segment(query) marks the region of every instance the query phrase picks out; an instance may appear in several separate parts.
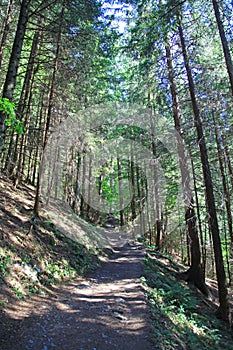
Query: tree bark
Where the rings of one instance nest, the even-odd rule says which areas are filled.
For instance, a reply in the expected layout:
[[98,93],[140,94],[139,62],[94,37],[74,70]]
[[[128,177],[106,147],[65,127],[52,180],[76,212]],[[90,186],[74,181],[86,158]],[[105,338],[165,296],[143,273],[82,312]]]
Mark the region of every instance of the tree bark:
[[120,159],[121,158],[117,157],[117,161],[118,175],[118,184],[119,188],[118,189],[119,193],[120,209],[119,214],[120,212],[120,226],[123,227],[124,225],[124,218],[123,201],[123,193],[121,184],[122,176],[122,172]]
[[18,151],[18,145],[16,142],[15,149],[15,154],[14,159],[17,159],[17,152],[18,154],[17,168],[14,180],[14,185],[17,186],[21,178],[21,174],[24,170],[25,156],[26,151],[25,146],[28,140],[28,135],[29,131],[28,129],[30,121],[31,113],[30,108],[31,110],[31,103],[35,76],[38,70],[38,66],[34,67],[36,52],[37,54],[37,49],[39,38],[39,29],[37,29],[34,35],[31,50],[26,72],[22,89],[19,104],[17,108],[16,114],[19,120],[24,121],[26,129],[26,133],[21,134],[21,143]]
[[219,166],[221,174],[223,188],[224,196],[224,200],[226,209],[228,226],[231,242],[231,250],[233,247],[233,224],[231,210],[230,193],[229,193],[225,174],[223,161],[222,156],[220,140],[218,134],[216,122],[214,115],[214,113],[212,113],[213,120],[214,124],[215,136],[218,154]]
[[133,153],[132,144],[131,147],[130,152],[131,152],[129,165],[130,169],[130,173],[131,187],[131,209],[132,221],[136,218],[137,214],[136,216],[135,196],[135,163]]
[[221,246],[220,234],[219,229],[216,210],[213,186],[209,163],[208,155],[202,124],[201,117],[196,97],[195,91],[195,87],[191,69],[189,62],[182,26],[179,19],[179,24],[178,28],[179,32],[182,51],[185,67],[188,79],[189,89],[192,105],[194,116],[194,121],[197,133],[201,160],[204,180],[206,193],[207,207],[209,218],[209,223],[212,237],[213,241],[215,260],[217,280],[218,284],[219,300],[219,315],[223,319],[229,322],[229,309],[228,292],[226,282],[226,277]]
[[56,45],[56,51],[55,55],[53,71],[51,84],[49,93],[48,106],[47,119],[46,123],[45,136],[45,144],[46,144],[50,127],[52,111],[53,107],[54,99],[54,93],[56,80],[58,68],[58,64],[60,52],[61,39],[63,23],[64,19],[65,5],[63,0],[63,4],[60,16],[60,21],[57,38]]
[[231,92],[233,96],[233,64],[229,47],[226,37],[223,25],[221,18],[218,2],[217,0],[212,0],[213,8],[214,8],[215,16],[220,36],[224,54],[226,65],[229,77],[231,88]]
[[157,151],[155,139],[155,130],[154,121],[152,115],[150,117],[150,121],[151,125],[150,126],[151,130],[152,144],[153,162],[154,162],[153,166],[154,174],[154,184],[153,188],[154,192],[155,212],[155,239],[156,249],[159,250],[161,249],[162,240],[161,239],[161,225],[160,206],[161,202],[159,192],[159,175],[158,170],[157,155]]
[[201,265],[203,270],[204,275],[205,275],[206,261],[206,253],[205,244],[206,240],[204,239],[202,226],[200,209],[198,196],[197,185],[196,176],[194,167],[193,160],[191,160],[192,166],[192,170],[194,185],[195,201],[197,210],[198,226],[199,230],[201,247],[202,257]]
[[[54,63],[52,79],[48,97],[48,101],[47,116],[45,123],[44,133],[43,138],[42,147],[42,151],[41,158],[46,145],[49,131],[50,127],[52,110],[54,98],[54,91],[58,66],[58,62],[60,51],[60,45],[62,30],[64,17],[65,7],[65,1],[63,1],[62,6],[62,10],[61,10],[59,26],[56,45],[56,50]],[[39,216],[39,208],[40,188],[40,184],[39,173],[37,183],[35,200],[34,207],[34,212],[36,216]]]
[[0,70],[2,66],[3,54],[6,44],[7,36],[9,31],[11,15],[12,10],[14,2],[14,0],[9,0],[8,4],[7,13],[3,30],[2,39],[1,37],[0,52]]
[[195,284],[204,294],[208,294],[208,290],[205,283],[205,279],[204,272],[201,265],[201,257],[199,240],[197,227],[196,224],[196,216],[194,208],[194,202],[192,192],[190,185],[190,178],[186,155],[184,142],[182,134],[180,108],[174,73],[171,51],[168,43],[165,48],[166,50],[166,55],[168,71],[168,75],[169,79],[173,105],[173,115],[176,131],[177,129],[177,147],[179,159],[179,164],[181,173],[183,194],[184,201],[185,219],[187,230],[188,237],[188,241],[190,246],[191,260],[191,265],[188,271],[183,275],[186,280]]

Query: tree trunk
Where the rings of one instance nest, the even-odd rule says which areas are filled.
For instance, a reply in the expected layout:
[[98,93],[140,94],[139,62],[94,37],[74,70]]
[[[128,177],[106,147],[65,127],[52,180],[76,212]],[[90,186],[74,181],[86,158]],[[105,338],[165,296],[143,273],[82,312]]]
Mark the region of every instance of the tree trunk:
[[80,195],[79,191],[80,191],[79,181],[80,176],[81,160],[81,156],[79,152],[76,155],[76,160],[75,158],[76,164],[76,174],[75,185],[74,194],[74,198],[71,208],[72,206],[73,211],[77,214],[78,204],[77,204],[79,199],[78,199]]
[[224,152],[224,157],[225,161],[227,164],[229,175],[230,177],[231,189],[233,192],[233,168],[232,168],[230,155],[227,144],[226,145],[226,141],[224,136],[222,133],[222,141]]
[[1,69],[3,57],[3,53],[5,48],[7,37],[9,31],[10,23],[11,14],[14,2],[14,0],[9,0],[8,4],[7,13],[3,30],[2,39],[1,37],[0,52],[0,69]]
[[60,50],[61,40],[62,28],[64,19],[64,15],[65,7],[64,5],[65,1],[63,1],[63,5],[62,10],[60,16],[59,28],[57,38],[56,46],[56,50],[54,64],[52,78],[49,95],[48,104],[47,120],[46,124],[45,135],[45,144],[46,144],[50,127],[52,110],[53,108],[54,98],[54,94],[56,79],[58,69],[58,65]]
[[218,154],[219,166],[221,174],[223,188],[225,205],[227,214],[228,229],[229,231],[231,242],[232,247],[233,245],[233,235],[232,216],[231,211],[230,192],[229,194],[227,183],[225,174],[223,161],[222,156],[220,140],[218,135],[216,123],[214,115],[214,113],[212,113],[213,120],[214,124],[215,136]]
[[135,198],[135,163],[133,153],[132,145],[131,143],[131,148],[130,152],[131,152],[129,165],[130,167],[130,171],[131,189],[131,196],[132,194],[131,201],[131,207],[132,221],[135,220],[136,216]]
[[[151,107],[150,120],[151,141],[151,145],[153,156],[153,168],[154,172],[153,179],[154,182],[153,187],[154,198],[155,208],[154,207],[155,213],[155,220],[154,225],[155,237],[155,241],[156,249],[159,250],[161,249],[161,226],[160,207],[161,201],[159,197],[159,177],[158,170],[157,155],[157,151],[155,137],[155,119],[154,121],[155,116],[152,113],[152,109]],[[148,102],[150,102],[150,92],[148,95]]]
[[[65,5],[65,1],[63,1],[62,6],[62,10],[60,16],[59,28],[57,37],[56,48],[55,58],[54,63],[52,79],[50,88],[49,93],[48,99],[47,118],[46,117],[44,132],[42,146],[42,152],[43,154],[44,148],[45,149],[48,137],[49,130],[50,128],[51,116],[53,104],[54,96],[54,91],[58,66],[58,62],[60,50],[60,44],[64,17]],[[40,186],[39,173],[37,183],[35,200],[34,207],[34,212],[37,217],[39,214],[39,206],[40,190]]]
[[223,320],[229,321],[229,309],[228,292],[226,282],[226,277],[221,246],[220,234],[219,229],[215,204],[214,192],[208,157],[208,155],[202,124],[201,117],[196,98],[194,82],[191,69],[189,62],[182,26],[180,22],[178,27],[184,62],[189,84],[189,89],[194,115],[194,121],[197,133],[201,160],[206,193],[207,207],[209,218],[209,223],[213,242],[215,258],[217,281],[218,281],[219,303],[219,314]]
[[80,208],[80,216],[83,217],[85,216],[85,203],[84,198],[86,189],[85,188],[85,179],[87,175],[86,174],[86,155],[84,152],[82,155],[82,186],[81,193]]
[[91,151],[89,155],[88,172],[88,191],[87,196],[88,200],[87,201],[87,205],[86,214],[88,219],[90,219],[90,213],[91,205],[90,207],[91,201],[91,189],[92,173],[92,156]]
[[19,152],[17,152],[17,143],[15,151],[18,153],[19,158],[17,164],[17,168],[14,180],[14,185],[17,186],[21,178],[21,174],[24,169],[25,158],[26,154],[26,145],[28,137],[29,129],[28,129],[30,121],[31,115],[31,103],[35,76],[38,70],[38,64],[35,68],[34,66],[38,43],[39,37],[39,29],[37,29],[34,35],[31,50],[29,59],[22,89],[19,103],[16,114],[19,120],[24,121],[26,129],[26,133],[21,135],[21,142]]
[[[2,97],[7,99],[12,100],[16,84],[18,68],[22,50],[24,38],[26,30],[26,26],[28,21],[28,19],[30,0],[22,0],[20,12],[14,41],[11,54],[6,77],[3,89],[3,93]],[[0,112],[0,150],[3,146],[5,141],[5,136],[6,128],[5,123],[6,115],[2,112]]]
[[205,241],[207,240],[204,240],[202,227],[200,209],[198,196],[197,185],[196,176],[194,167],[193,160],[191,160],[192,166],[192,170],[194,185],[195,200],[197,211],[198,225],[200,236],[201,249],[202,255],[202,259],[201,264],[203,271],[205,277],[206,260],[206,256]]
[[123,193],[121,184],[122,176],[122,172],[120,159],[121,158],[117,157],[117,161],[118,175],[118,184],[119,188],[118,189],[119,193],[120,209],[119,214],[120,212],[120,226],[123,227],[124,225],[124,218],[123,201]]
[[143,235],[145,231],[145,224],[144,207],[143,203],[144,199],[143,196],[144,198],[143,184],[142,179],[139,172],[139,168],[137,165],[136,170],[136,178],[137,190],[137,194],[139,210],[140,219],[139,223],[140,227],[140,231],[137,231],[137,229],[136,229],[136,233]]
[[218,28],[220,36],[224,54],[226,65],[229,77],[231,88],[232,96],[233,94],[233,65],[230,51],[228,43],[226,37],[223,25],[221,18],[219,7],[217,0],[212,0],[214,10]]
[[177,138],[177,145],[179,160],[179,164],[181,173],[183,194],[184,202],[185,216],[185,220],[187,229],[188,239],[188,243],[190,247],[191,259],[191,265],[188,271],[183,275],[186,280],[195,284],[204,294],[208,294],[208,290],[205,283],[205,279],[204,272],[201,265],[201,257],[199,240],[197,227],[196,224],[196,214],[195,214],[193,197],[191,188],[190,187],[190,178],[186,155],[184,142],[182,134],[180,109],[176,85],[172,60],[172,57],[169,45],[166,45],[166,54],[168,71],[168,75],[169,79],[173,105],[173,116],[176,130],[178,131]]

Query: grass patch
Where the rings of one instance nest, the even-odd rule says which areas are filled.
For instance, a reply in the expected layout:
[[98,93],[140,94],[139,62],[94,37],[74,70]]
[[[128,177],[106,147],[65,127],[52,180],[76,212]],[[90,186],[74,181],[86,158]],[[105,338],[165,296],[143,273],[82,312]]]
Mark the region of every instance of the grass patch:
[[199,349],[204,350],[208,349],[215,350],[226,349],[233,350],[233,341],[229,331],[226,325],[214,317],[214,313],[213,309],[209,310],[203,302],[204,298],[190,288],[186,283],[176,280],[173,263],[169,259],[169,264],[166,263],[167,259],[159,255],[148,255],[145,261],[145,273],[142,281],[146,288],[146,294],[150,306],[153,323],[152,335],[155,345],[155,349],[166,350],[182,349],[193,350]]

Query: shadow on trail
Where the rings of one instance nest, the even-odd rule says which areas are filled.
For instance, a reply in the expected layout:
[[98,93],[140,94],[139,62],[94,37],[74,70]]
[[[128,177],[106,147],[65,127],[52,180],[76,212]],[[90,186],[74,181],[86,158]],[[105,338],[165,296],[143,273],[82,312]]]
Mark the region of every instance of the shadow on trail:
[[[54,349],[61,350],[108,350],[112,349],[125,350],[149,350],[156,349],[160,350],[187,349],[195,349],[189,345],[191,341],[195,346],[195,339],[201,340],[203,344],[210,345],[212,349],[216,349],[211,342],[207,334],[196,334],[184,323],[179,326],[174,324],[172,320],[164,313],[158,301],[152,308],[154,327],[152,331],[154,335],[153,340],[149,341],[151,337],[151,323],[146,305],[144,294],[139,278],[143,272],[141,260],[144,255],[143,251],[134,247],[115,248],[113,254],[108,262],[103,262],[101,267],[89,275],[87,279],[77,282],[67,283],[59,287],[54,287],[50,295],[42,297],[34,295],[32,300],[15,302],[7,315],[2,315],[0,326],[0,334],[1,338],[0,345],[0,350],[50,350]],[[187,342],[180,334],[187,334]],[[17,321],[13,316],[17,312]]]
[[[109,260],[94,272],[88,275],[88,279],[78,283],[69,283],[53,289],[53,296],[40,297],[35,295],[30,301],[16,301],[7,315],[4,315],[4,322],[9,325],[8,330],[3,328],[0,346],[1,350],[48,350],[52,349],[87,350],[97,349],[102,350],[116,349],[121,350],[149,350],[153,348],[149,341],[149,316],[142,287],[139,278],[143,271],[141,260],[145,253],[132,247],[117,248]],[[14,320],[13,315],[17,313],[20,320]]]
[[[148,328],[148,323],[136,318],[135,323],[131,329],[131,316],[140,315],[144,313],[144,302],[143,298],[127,296],[127,291],[122,290],[116,295],[112,295],[110,289],[108,295],[105,293],[97,296],[91,295],[86,295],[85,290],[91,290],[91,286],[81,289],[72,284],[57,293],[57,298],[46,297],[41,300],[39,297],[35,297],[32,304],[31,315],[27,315],[28,311],[28,303],[21,303],[14,307],[20,307],[21,313],[26,315],[21,319],[16,320],[6,315],[2,318],[0,337],[0,350],[50,350],[54,349],[61,350],[107,350],[111,349],[126,350],[149,350],[156,349],[160,350],[164,349],[158,330],[154,329],[154,334],[156,334],[156,342],[153,344],[148,341],[150,328]],[[171,350],[175,347],[182,350],[190,349],[185,342],[179,339],[179,331],[186,332],[188,337],[198,337],[204,341],[208,341],[208,337],[204,335],[191,334],[190,329],[184,326],[181,328],[175,327],[172,321],[166,316],[161,314],[155,306],[154,312],[159,312],[161,326],[164,328],[164,333],[173,331],[176,338],[176,346],[171,343],[166,345],[166,350]],[[116,318],[113,312],[114,308],[122,308],[128,320],[120,320]],[[134,288],[131,292],[138,293],[138,288]],[[121,297],[124,302],[117,301]],[[68,292],[71,288],[72,292]],[[80,294],[80,290],[84,292]]]

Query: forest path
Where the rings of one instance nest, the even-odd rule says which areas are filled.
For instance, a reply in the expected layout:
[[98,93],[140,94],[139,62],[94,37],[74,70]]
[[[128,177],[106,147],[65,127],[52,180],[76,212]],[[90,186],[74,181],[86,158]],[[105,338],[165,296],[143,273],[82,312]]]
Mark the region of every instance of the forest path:
[[138,243],[114,248],[114,253],[96,270],[85,279],[62,285],[55,289],[52,296],[36,296],[26,303],[22,301],[8,312],[12,318],[19,318],[15,332],[10,334],[2,350],[49,350],[53,349],[86,350],[108,350],[112,349],[125,350],[148,350],[153,348],[149,341],[150,327],[149,312],[146,302],[143,288],[140,281],[140,277],[143,273],[143,267],[142,260],[145,254],[142,246]]

